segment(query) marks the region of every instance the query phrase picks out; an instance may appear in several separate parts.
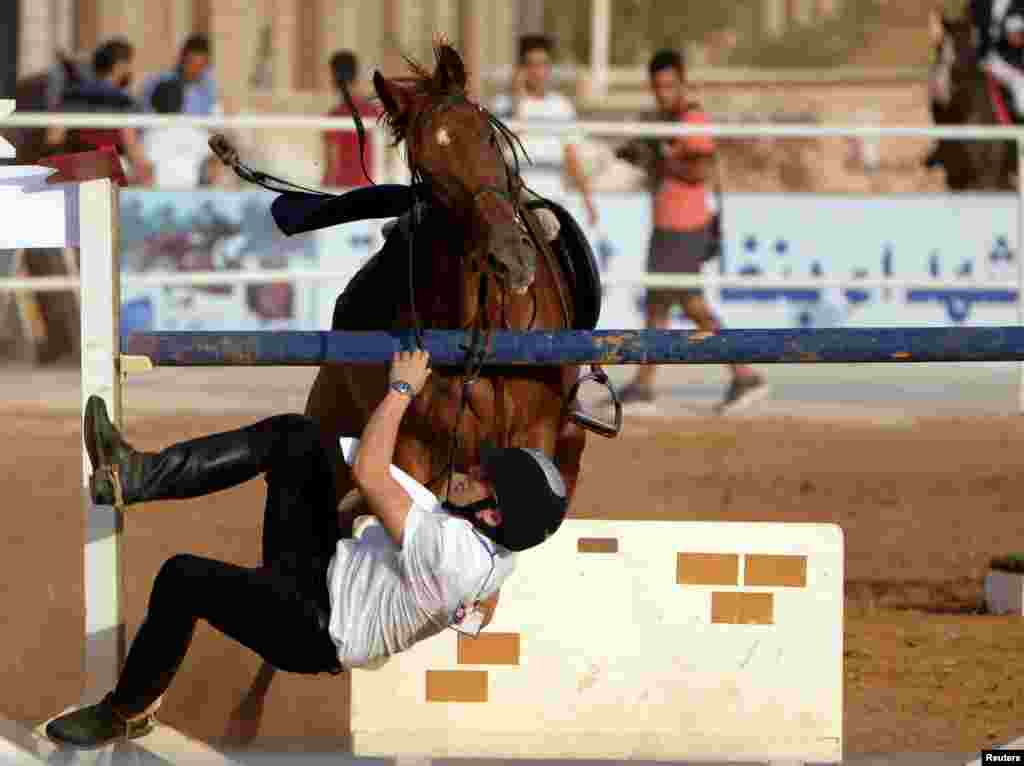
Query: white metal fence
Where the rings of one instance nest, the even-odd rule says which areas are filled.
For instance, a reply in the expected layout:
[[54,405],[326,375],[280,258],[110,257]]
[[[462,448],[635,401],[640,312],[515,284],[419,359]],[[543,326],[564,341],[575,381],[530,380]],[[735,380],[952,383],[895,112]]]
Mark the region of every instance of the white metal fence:
[[[1024,128],[989,126],[930,127],[908,126],[761,124],[719,124],[699,126],[670,123],[589,122],[565,123],[528,123],[509,121],[509,127],[520,133],[597,136],[611,138],[662,137],[701,135],[734,138],[919,138],[961,140],[1008,140],[1016,142],[1018,155],[1024,157]],[[125,127],[148,128],[185,125],[212,130],[232,131],[301,129],[320,132],[355,128],[352,118],[330,118],[293,115],[248,115],[210,118],[186,116],[62,114],[18,112],[3,120],[3,127]],[[1018,288],[1018,319],[1024,325],[1024,258],[1018,256],[1018,278],[1017,282],[950,279],[919,280],[881,279],[780,279],[776,277],[733,277],[660,274],[628,279],[607,279],[608,286],[679,287],[728,287],[809,289],[842,287],[911,289],[916,288],[954,288],[968,290]],[[176,286],[220,284],[242,284],[347,279],[349,275],[320,271],[270,270],[238,272],[193,272],[185,274],[124,275],[124,286]],[[64,277],[0,278],[0,290],[51,291],[78,289],[78,280]],[[374,175],[383,182],[401,180],[384,164],[382,152],[376,152]],[[1024,187],[1018,192],[1018,250],[1024,245]],[[381,128],[374,125],[367,127],[382,139]]]

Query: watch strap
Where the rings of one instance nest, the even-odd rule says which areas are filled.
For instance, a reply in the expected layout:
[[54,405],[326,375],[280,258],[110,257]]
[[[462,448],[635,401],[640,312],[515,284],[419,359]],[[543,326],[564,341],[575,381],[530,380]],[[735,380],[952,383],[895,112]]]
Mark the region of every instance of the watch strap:
[[411,398],[415,395],[412,387],[407,381],[397,380],[390,382],[389,387],[397,392],[410,397]]

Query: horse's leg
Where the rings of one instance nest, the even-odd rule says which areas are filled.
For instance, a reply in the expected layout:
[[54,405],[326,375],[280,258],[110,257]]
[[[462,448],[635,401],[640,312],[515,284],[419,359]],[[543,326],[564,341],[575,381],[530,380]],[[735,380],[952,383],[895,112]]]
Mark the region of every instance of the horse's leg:
[[[337,449],[339,436],[360,436],[373,409],[380,400],[387,385],[387,368],[375,366],[356,367],[339,365],[325,365],[321,367],[307,400],[305,414],[316,419],[319,423],[324,444],[329,450]],[[349,467],[340,458],[336,465],[336,481],[337,499],[339,503],[355,487]],[[351,536],[353,517],[347,512],[339,521],[342,537]],[[373,392],[362,396],[360,392]]]
[[[583,453],[586,441],[586,430],[574,420],[566,415],[564,408],[560,407],[558,411],[547,417],[543,417],[532,425],[526,435],[525,443],[520,446],[539,449],[551,456],[565,481],[567,496],[571,504],[579,478]],[[570,389],[566,388],[564,396],[568,395]]]

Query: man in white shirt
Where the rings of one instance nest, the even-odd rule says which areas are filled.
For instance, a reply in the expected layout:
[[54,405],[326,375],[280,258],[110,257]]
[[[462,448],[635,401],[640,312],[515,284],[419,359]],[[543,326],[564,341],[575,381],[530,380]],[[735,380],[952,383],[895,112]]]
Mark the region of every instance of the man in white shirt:
[[393,359],[388,392],[367,423],[361,441],[342,439],[342,453],[368,506],[390,538],[364,533],[357,540],[340,539],[334,473],[336,455],[323,448],[318,423],[302,415],[278,415],[240,429],[178,443],[156,454],[134,451],[109,421],[102,398],[92,397],[87,404],[84,428],[86,445],[94,470],[89,486],[93,502],[124,507],[148,501],[197,497],[231,487],[266,473],[267,499],[263,527],[263,565],[251,569],[192,555],[177,555],[166,561],[155,579],[145,619],[132,645],[115,689],[98,702],[53,719],[46,727],[47,736],[63,745],[89,749],[150,732],[154,713],[186,655],[197,620],[201,619],[255,652],[276,669],[302,674],[339,673],[345,668],[369,666],[449,627],[475,635],[489,622],[502,584],[514,568],[514,553],[541,543],[561,526],[567,504],[564,481],[552,461],[536,450],[486,448],[456,504],[444,503],[392,463],[401,418],[430,375],[426,352],[403,353]]
[[[154,184],[158,189],[197,189],[205,165],[212,156],[208,143],[210,136],[208,131],[188,125],[151,128],[143,136],[144,153],[153,166]],[[154,110],[161,115],[178,115],[182,113],[184,98],[184,86],[178,79],[168,79],[159,83],[153,90],[152,103]]]
[[[496,116],[527,122],[574,123],[577,118],[576,110],[568,98],[551,88],[553,42],[545,36],[531,35],[520,38],[519,63],[513,82],[512,94],[501,94],[492,106]],[[526,185],[538,194],[562,204],[565,190],[564,176],[566,172],[581,193],[587,213],[589,225],[594,226],[598,221],[598,213],[593,201],[590,184],[583,167],[579,151],[583,136],[576,133],[564,134],[525,133],[520,137],[531,161],[523,165],[521,174]]]

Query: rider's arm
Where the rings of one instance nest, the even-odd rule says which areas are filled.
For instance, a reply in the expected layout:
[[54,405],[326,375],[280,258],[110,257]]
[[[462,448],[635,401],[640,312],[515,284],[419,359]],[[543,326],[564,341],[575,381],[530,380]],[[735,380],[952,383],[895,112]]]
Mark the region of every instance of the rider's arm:
[[398,546],[402,545],[405,522],[413,502],[409,495],[391,474],[389,468],[392,462],[400,422],[412,399],[390,388],[387,394],[370,418],[363,432],[357,457],[352,468],[353,479],[360,490],[370,510],[380,521]]

